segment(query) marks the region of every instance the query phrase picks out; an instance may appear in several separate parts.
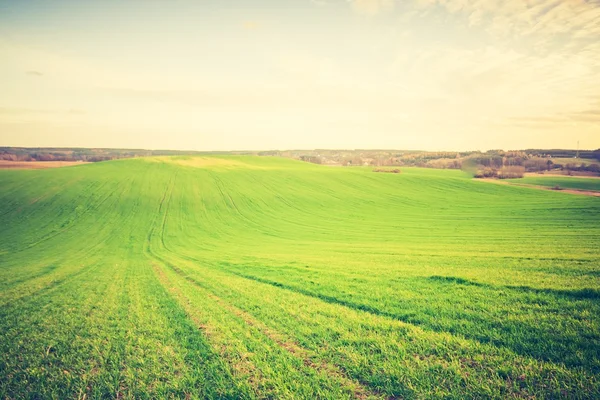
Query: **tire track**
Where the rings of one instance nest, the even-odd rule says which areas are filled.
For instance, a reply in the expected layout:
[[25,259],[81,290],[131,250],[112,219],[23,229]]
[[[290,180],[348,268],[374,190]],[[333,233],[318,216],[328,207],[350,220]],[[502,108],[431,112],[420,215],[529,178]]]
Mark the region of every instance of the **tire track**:
[[226,204],[230,202],[229,207],[233,210],[247,223],[249,227],[253,227],[255,229],[259,232],[265,235],[270,235],[267,229],[266,231],[264,226],[249,218],[242,212],[235,202],[232,197],[225,189],[225,185],[222,180],[218,177],[213,172],[209,172],[209,174],[214,181],[217,188],[223,199]]
[[412,323],[411,322],[403,320],[401,316],[393,313],[386,312],[370,306],[358,303],[351,302],[337,298],[337,297],[317,293],[290,285],[285,284],[267,279],[254,276],[227,269],[227,271],[233,275],[249,280],[276,287],[310,297],[319,299],[328,303],[343,306],[355,310],[366,312],[374,315],[381,316],[408,323]]
[[[361,399],[377,398],[394,399],[394,397],[388,397],[349,377],[338,367],[334,365],[319,361],[314,353],[300,346],[284,334],[270,328],[247,312],[224,300],[212,292],[210,288],[199,281],[191,277],[181,269],[166,261],[161,259],[160,261],[167,266],[183,279],[206,292],[207,296],[228,312],[242,319],[247,325],[255,328],[265,336],[280,347],[293,356],[301,360],[304,365],[318,372],[333,377],[353,393],[354,398]],[[153,266],[156,272],[166,278],[163,272],[157,266]],[[189,299],[185,300],[189,303]]]
[[59,267],[54,263],[49,264],[40,268],[35,272],[19,277],[11,281],[7,280],[0,285],[3,291],[11,289],[18,285],[38,279],[50,274]]
[[[155,256],[155,254],[152,248],[152,239],[155,233],[157,221],[160,219],[164,206],[164,214],[162,220],[160,224],[160,240],[162,245],[166,250],[166,245],[164,239],[164,234],[166,226],[166,222],[168,215],[168,208],[169,208],[172,195],[172,191],[177,174],[177,171],[174,176],[170,179],[164,192],[159,204],[157,213],[151,225],[151,228],[147,236],[147,244],[146,249],[149,254]],[[168,198],[167,202],[165,206],[165,201]]]
[[[368,305],[349,301],[320,293],[317,293],[294,286],[226,269],[225,271],[241,278],[260,283],[323,301],[330,304],[337,305],[356,311],[364,312],[404,323],[427,331],[439,333],[447,333],[462,339],[474,342],[480,345],[489,346],[500,349],[505,349],[515,354],[541,362],[545,362],[558,364],[565,363],[561,358],[557,357],[551,358],[546,358],[538,353],[523,350],[504,342],[493,342],[487,341],[485,336],[466,336],[458,332],[429,325],[412,319],[412,314],[408,314],[404,315],[396,313],[384,311]],[[598,299],[598,291],[590,288],[580,290],[566,291],[556,291],[531,288],[527,287],[503,286],[496,287],[489,285],[481,285],[482,287],[493,290],[498,289],[519,290],[524,292],[537,293],[542,293],[551,296],[561,297],[570,300],[589,300],[594,301]],[[585,364],[572,364],[566,363],[570,367],[581,367]],[[596,372],[593,366],[591,371]]]
[[[33,297],[41,295],[56,289],[61,286],[73,280],[83,274],[92,271],[94,267],[86,266],[64,276],[62,278],[51,280],[42,286],[28,293],[21,293],[20,295],[14,296],[5,302],[1,302],[0,305],[2,308],[14,306],[15,304],[24,302]],[[22,285],[18,287],[12,289],[21,289]],[[5,295],[11,292],[6,292],[2,294]]]
[[[190,299],[177,288],[166,275],[162,269],[153,263],[152,267],[161,285],[173,296],[174,300],[182,306],[187,316],[202,333],[208,338],[213,338],[217,335],[217,331],[214,327],[203,322],[193,313],[193,305]],[[249,377],[248,381],[253,390],[257,393],[260,393],[260,389],[257,383],[263,380],[262,374],[256,367],[256,366],[245,357],[241,357],[235,362],[227,362],[237,374],[243,377]],[[227,351],[226,347],[222,346],[214,350],[225,360],[230,360],[231,356]]]
[[[110,198],[114,196],[114,192],[109,191],[108,194],[97,203],[88,207],[73,219],[59,229],[51,231],[41,238],[36,241],[31,243],[24,247],[15,251],[13,254],[17,254],[24,251],[32,248],[42,243],[52,239],[61,234],[69,230],[75,226],[77,222],[92,211],[99,210],[102,205]],[[104,184],[95,190],[99,192],[101,188],[108,184]]]

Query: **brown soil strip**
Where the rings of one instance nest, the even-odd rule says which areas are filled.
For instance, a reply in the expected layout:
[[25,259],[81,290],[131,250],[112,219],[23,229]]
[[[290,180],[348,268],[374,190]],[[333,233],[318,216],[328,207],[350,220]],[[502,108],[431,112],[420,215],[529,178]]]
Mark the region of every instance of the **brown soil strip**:
[[565,189],[555,190],[551,188],[545,188],[543,189],[568,193],[573,194],[583,195],[595,197],[600,197],[600,192],[594,191],[590,191],[574,189]]
[[583,178],[600,179],[600,176],[598,176],[594,173],[591,172],[589,173],[573,172],[572,175],[556,173],[542,173],[528,172],[523,175],[526,177],[550,177],[573,178]]
[[515,186],[525,187],[543,190],[547,190],[551,191],[558,192],[596,197],[600,197],[600,191],[594,191],[574,189],[561,189],[557,190],[551,187],[518,183],[508,182],[510,181],[505,180],[486,178],[477,179],[477,181],[481,181],[485,182]]
[[[207,296],[216,302],[222,307],[240,318],[248,325],[256,328],[278,345],[296,357],[301,359],[306,366],[328,375],[334,377],[344,385],[351,390],[355,398],[359,399],[378,398],[385,398],[385,396],[370,389],[349,377],[337,367],[333,365],[313,360],[310,351],[301,347],[281,333],[275,331],[256,319],[248,313],[225,301],[197,283],[196,281],[185,276],[183,271],[176,267],[170,266],[176,273],[191,283],[207,291]],[[164,272],[161,270],[157,272],[164,275]]]
[[65,167],[79,165],[88,164],[88,162],[75,161],[16,161],[0,160],[0,169],[43,169]]

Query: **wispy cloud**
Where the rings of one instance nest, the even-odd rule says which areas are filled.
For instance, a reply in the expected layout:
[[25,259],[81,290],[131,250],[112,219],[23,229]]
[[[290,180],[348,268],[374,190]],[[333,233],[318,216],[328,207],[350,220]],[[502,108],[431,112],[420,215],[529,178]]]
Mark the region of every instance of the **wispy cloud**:
[[311,3],[315,5],[320,7],[329,6],[338,1],[339,0],[310,0]]
[[30,71],[26,71],[26,74],[30,76],[39,77],[43,76],[43,73],[38,71],[32,70],[28,70]]
[[55,112],[50,110],[42,109],[25,108],[17,107],[0,107],[0,115],[16,115],[39,114],[44,113]]
[[64,115],[72,114],[75,115],[81,115],[86,114],[84,110],[74,108],[68,109],[43,109],[35,108],[13,107],[0,107],[0,116],[4,115],[7,116],[34,115],[57,115],[55,114]]
[[500,2],[476,0],[416,0],[421,7],[442,7],[449,13],[462,15],[471,26],[481,26],[490,34],[499,38],[516,37],[530,37],[536,35],[544,35],[547,40],[559,35],[566,35],[571,39],[585,39],[596,40],[600,32],[600,8],[598,4],[588,0],[533,0],[529,1],[517,0],[509,0]]
[[393,11],[395,7],[395,0],[349,0],[349,1],[354,12],[361,15],[374,16]]
[[86,111],[79,109],[63,109],[15,107],[0,107],[0,126],[11,126],[10,131],[13,131],[14,126],[19,126],[35,124],[47,124],[56,126],[60,125],[78,123],[85,120]]
[[[457,40],[450,35],[439,42],[407,54],[405,50],[397,58],[395,64],[397,72],[396,79],[406,87],[412,87],[416,97],[421,93],[447,99],[454,104],[470,108],[475,113],[490,113],[502,125],[518,125],[522,127],[552,129],[557,132],[575,124],[596,124],[599,105],[591,101],[600,90],[600,3],[581,0],[509,0],[501,2],[474,0],[415,0],[421,13],[413,15],[412,23],[417,24],[434,15],[451,16],[453,22],[472,37],[478,37],[477,45]],[[419,86],[413,87],[410,82],[422,82]]]

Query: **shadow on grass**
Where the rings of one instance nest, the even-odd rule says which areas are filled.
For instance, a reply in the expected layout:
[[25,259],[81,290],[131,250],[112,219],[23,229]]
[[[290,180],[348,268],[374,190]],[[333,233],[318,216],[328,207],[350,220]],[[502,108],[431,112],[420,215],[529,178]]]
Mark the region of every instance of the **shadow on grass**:
[[55,270],[59,266],[52,264],[47,266],[40,268],[37,272],[30,275],[26,275],[20,278],[10,281],[9,281],[4,284],[4,288],[6,289],[14,287],[22,283],[36,279],[44,276],[49,274]]
[[459,277],[449,276],[439,276],[436,275],[428,277],[429,280],[441,283],[465,285],[468,286],[474,286],[498,290],[508,289],[526,293],[542,294],[560,297],[565,297],[575,299],[589,299],[593,300],[600,299],[600,290],[591,288],[587,288],[570,290],[545,288],[538,288],[522,285],[518,286],[508,285],[492,285],[478,282]]
[[[349,299],[345,293],[326,292],[326,288],[313,287],[308,289],[299,284],[283,282],[242,272],[239,268],[230,266],[227,271],[237,276],[322,300],[326,302],[404,322],[437,332],[446,332],[485,344],[508,349],[518,354],[540,360],[563,364],[570,367],[582,367],[595,373],[600,371],[600,346],[600,335],[591,331],[583,331],[584,324],[576,318],[570,321],[568,316],[557,315],[555,311],[557,301],[564,304],[559,306],[566,309],[568,315],[574,310],[589,306],[573,303],[582,301],[594,303],[600,297],[597,289],[566,290],[533,288],[526,286],[512,286],[492,285],[454,276],[434,276],[411,279],[410,288],[416,293],[443,293],[441,297],[415,299],[400,297],[395,301],[384,304],[370,298],[366,287],[364,293],[353,292],[353,296],[360,295],[358,299]],[[479,294],[471,300],[462,292],[454,292],[452,288],[458,289],[462,286],[472,287]],[[537,311],[533,314],[520,307],[529,304]],[[557,324],[568,324],[569,328],[556,329]],[[522,297],[532,293],[536,298]],[[544,316],[551,318],[550,323]]]

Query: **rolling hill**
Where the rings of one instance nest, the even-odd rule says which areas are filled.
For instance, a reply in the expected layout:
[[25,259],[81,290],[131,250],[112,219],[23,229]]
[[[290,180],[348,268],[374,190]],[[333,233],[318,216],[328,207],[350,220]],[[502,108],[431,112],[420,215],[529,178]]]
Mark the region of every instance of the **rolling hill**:
[[325,167],[281,158],[240,156],[204,157],[179,156],[131,159],[46,170],[0,171],[0,398],[466,398],[538,397],[543,398],[600,398],[600,198],[474,181],[460,171],[406,168],[399,174],[374,173],[371,169]]

